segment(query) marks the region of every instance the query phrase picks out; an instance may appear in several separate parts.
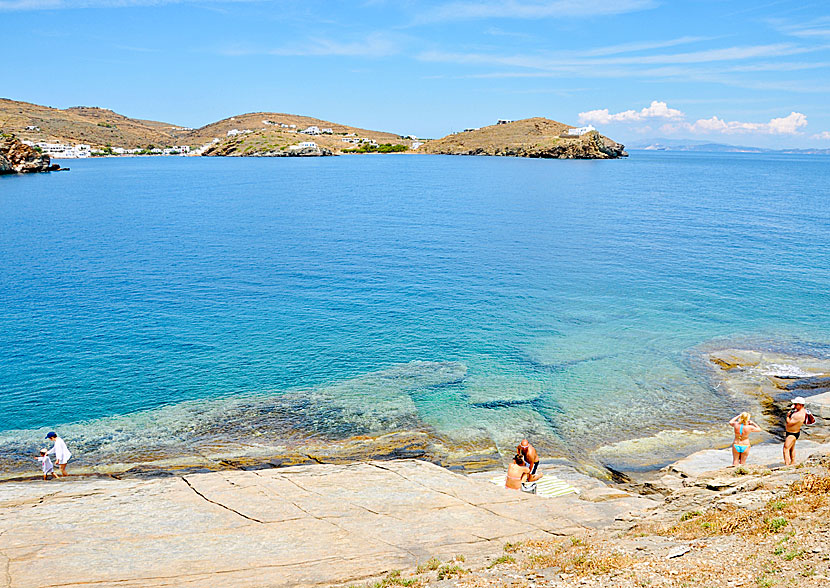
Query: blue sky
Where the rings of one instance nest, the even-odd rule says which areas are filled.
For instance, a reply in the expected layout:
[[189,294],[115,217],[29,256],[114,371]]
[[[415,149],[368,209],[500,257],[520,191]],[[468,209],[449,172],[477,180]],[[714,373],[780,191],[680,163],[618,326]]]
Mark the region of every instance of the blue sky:
[[85,105],[106,107],[129,116],[197,126],[247,111],[274,111],[308,115],[364,127],[434,138],[455,130],[492,124],[498,118],[548,117],[571,124],[592,124],[607,135],[627,143],[656,136],[774,147],[830,146],[830,3],[783,1],[556,0],[552,1],[440,0],[297,1],[265,0],[0,0],[0,28],[3,32],[4,63],[0,96],[58,107]]

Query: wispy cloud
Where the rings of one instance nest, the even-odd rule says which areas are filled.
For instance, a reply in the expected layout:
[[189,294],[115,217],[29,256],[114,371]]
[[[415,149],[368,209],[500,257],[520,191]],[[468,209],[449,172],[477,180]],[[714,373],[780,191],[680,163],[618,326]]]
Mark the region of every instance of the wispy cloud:
[[830,140],[830,131],[823,131],[823,132],[815,134],[811,137],[813,138],[821,140]]
[[786,43],[764,45],[741,46],[677,53],[670,53],[605,57],[595,57],[597,51],[618,51],[613,48],[588,50],[584,52],[558,53],[554,55],[526,55],[522,54],[504,55],[477,53],[459,53],[436,51],[424,51],[416,57],[423,61],[469,64],[503,65],[551,71],[570,71],[589,70],[598,66],[684,65],[765,58],[774,58],[806,53],[817,50]]
[[399,40],[395,39],[384,33],[374,33],[361,40],[346,42],[323,38],[313,38],[306,42],[292,46],[267,51],[270,55],[289,56],[385,56],[397,54],[401,51],[401,44]]
[[310,38],[277,48],[260,48],[243,45],[229,45],[218,50],[219,54],[230,57],[239,57],[253,55],[293,56],[334,56],[367,57],[380,57],[398,54],[402,51],[407,39],[401,36],[395,36],[384,33],[372,33],[363,38],[347,41],[337,40],[329,38]]
[[416,24],[450,21],[487,19],[497,18],[512,19],[563,18],[570,17],[589,17],[620,14],[652,8],[656,6],[655,0],[596,0],[592,2],[581,0],[525,1],[513,0],[460,1],[443,4],[422,12],[416,19]]
[[91,8],[116,8],[150,6],[155,6],[169,4],[175,4],[196,3],[203,4],[223,2],[229,3],[250,2],[256,2],[262,0],[0,0],[0,12],[53,10]]
[[787,35],[804,39],[809,39],[826,40],[830,39],[830,17],[822,17],[810,21],[798,23],[793,23],[777,19],[768,22],[781,33]]

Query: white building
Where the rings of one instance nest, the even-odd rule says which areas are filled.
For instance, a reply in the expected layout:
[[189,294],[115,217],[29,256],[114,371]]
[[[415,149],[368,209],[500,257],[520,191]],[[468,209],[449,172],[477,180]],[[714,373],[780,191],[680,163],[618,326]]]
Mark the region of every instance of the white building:
[[333,134],[333,129],[329,128],[324,128],[320,129],[321,134]]
[[232,129],[227,132],[227,136],[229,137],[234,136],[241,134],[241,131],[237,129]]
[[513,120],[509,119],[500,119],[497,121],[497,125],[501,125],[508,124],[514,122]]
[[319,127],[315,126],[310,126],[304,130],[303,130],[299,132],[305,134],[310,135],[320,135],[321,133]]
[[190,150],[190,147],[185,145],[186,146],[175,146],[168,148],[164,149],[162,153],[164,155],[181,155],[183,156],[189,154]]
[[39,126],[31,125],[24,128],[27,131],[39,131],[41,130]]
[[44,142],[34,143],[30,141],[23,141],[23,143],[33,147],[39,148],[41,152],[53,158],[67,159],[84,158],[91,156],[91,149],[90,145],[82,144],[74,145],[54,143],[48,143]]
[[303,142],[299,143],[298,147],[302,149],[309,148],[314,148],[314,149],[318,148],[318,146],[315,142],[311,141],[305,141],[307,142]]
[[423,142],[417,141],[413,141],[411,145],[411,149],[415,150],[416,149],[423,145]]
[[596,131],[595,127],[588,125],[589,126],[574,128],[570,128],[566,133],[567,135],[572,136],[581,136],[588,133],[592,131]]

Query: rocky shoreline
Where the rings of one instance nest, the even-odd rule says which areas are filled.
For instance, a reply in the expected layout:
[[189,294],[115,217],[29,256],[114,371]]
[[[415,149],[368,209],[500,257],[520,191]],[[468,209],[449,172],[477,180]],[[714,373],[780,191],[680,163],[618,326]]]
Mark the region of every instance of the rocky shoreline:
[[[214,586],[218,578],[242,586],[320,586],[457,588],[499,585],[527,588],[584,586],[634,588],[648,586],[689,587],[792,586],[819,588],[830,579],[830,437],[826,428],[823,384],[828,373],[828,360],[769,351],[720,349],[704,353],[716,385],[737,398],[754,401],[773,424],[793,394],[806,395],[820,420],[797,442],[798,466],[783,467],[780,442],[772,426],[765,442],[753,443],[748,465],[733,469],[728,447],[699,450],[656,471],[615,475],[611,481],[585,474],[585,466],[560,459],[543,459],[540,471],[579,489],[579,494],[548,498],[506,490],[488,481],[504,467],[498,450],[490,441],[460,446],[424,430],[352,437],[335,443],[308,438],[276,454],[271,446],[203,444],[196,438],[190,457],[165,457],[149,453],[145,462],[73,469],[69,479],[43,482],[33,476],[0,482],[0,565],[5,565],[9,586],[46,586],[49,571],[34,561],[62,556],[65,585]],[[415,374],[432,382],[454,381],[465,372],[459,364],[415,364],[373,374],[372,379]],[[98,565],[116,556],[121,566]]]
[[42,172],[58,171],[62,169],[59,164],[52,164],[50,157],[23,143],[12,135],[0,135],[0,175],[7,174],[35,173]]
[[[542,470],[580,489],[580,494],[549,498],[507,490],[487,481],[494,472],[461,475],[423,461],[408,459],[200,473],[171,473],[146,479],[80,475],[53,482],[0,483],[0,559],[10,586],[48,586],[52,570],[35,563],[61,557],[62,585],[215,586],[218,578],[238,586],[396,586],[474,587],[496,585],[523,587],[620,586],[719,587],[793,585],[819,588],[830,578],[830,522],[830,444],[811,448],[811,457],[795,467],[753,465],[746,467],[696,471],[674,463],[649,484],[607,484],[580,474],[565,462],[544,461]],[[117,559],[119,566],[99,564]]]

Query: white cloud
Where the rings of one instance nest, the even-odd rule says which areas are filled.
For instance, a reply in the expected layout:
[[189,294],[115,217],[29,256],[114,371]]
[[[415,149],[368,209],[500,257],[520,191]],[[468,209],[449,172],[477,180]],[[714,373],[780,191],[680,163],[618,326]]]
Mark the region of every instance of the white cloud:
[[637,122],[652,119],[659,119],[680,120],[686,117],[682,111],[668,107],[667,103],[655,100],[647,107],[645,107],[638,111],[634,110],[627,110],[614,114],[610,114],[609,109],[593,110],[579,113],[579,122],[586,123],[607,124],[615,122]]
[[760,123],[736,121],[726,121],[716,116],[706,119],[699,119],[693,123],[683,122],[675,124],[664,125],[663,130],[669,132],[675,132],[679,130],[683,130],[698,134],[758,134],[781,135],[793,135],[800,134],[800,129],[808,124],[807,117],[803,113],[791,112],[788,116],[772,119],[765,123]]
[[[681,110],[670,108],[666,102],[654,100],[650,105],[639,110],[631,109],[612,114],[607,108],[581,112],[578,116],[581,123],[591,123],[599,125],[618,123],[626,124],[639,123],[635,127],[642,127],[650,121],[659,120],[668,121],[660,129],[666,133],[688,132],[696,134],[732,134],[749,133],[775,135],[796,135],[801,133],[800,129],[808,125],[807,117],[803,113],[793,112],[784,117],[773,118],[766,122],[727,121],[716,116],[691,122],[685,120],[686,116]],[[814,138],[830,139],[830,133],[826,132],[820,135],[814,135]]]
[[830,140],[830,131],[824,131],[820,133],[818,133],[813,135],[813,138],[821,140]]

